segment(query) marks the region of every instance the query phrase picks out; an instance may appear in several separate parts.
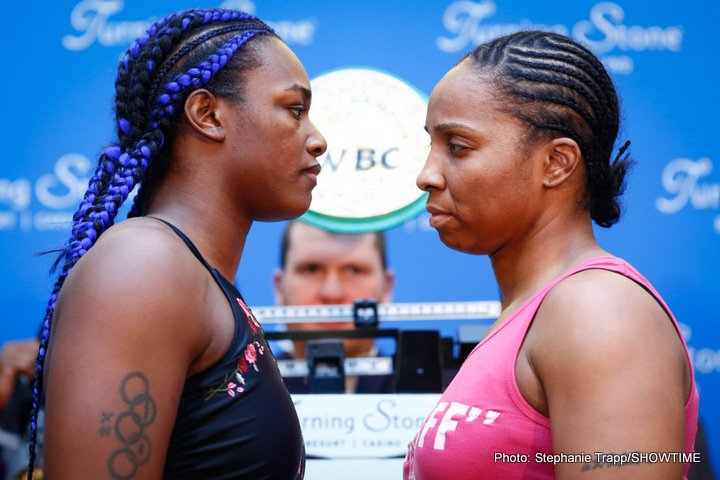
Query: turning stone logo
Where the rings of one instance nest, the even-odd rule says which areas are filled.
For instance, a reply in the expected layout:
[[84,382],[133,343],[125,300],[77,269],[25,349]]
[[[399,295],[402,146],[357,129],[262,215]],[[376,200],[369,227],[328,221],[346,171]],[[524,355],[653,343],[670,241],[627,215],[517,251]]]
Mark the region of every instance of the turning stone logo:
[[58,158],[54,165],[52,173],[44,173],[34,180],[30,178],[22,178],[16,179],[0,178],[0,231],[23,231],[64,230],[69,228],[75,208],[83,197],[91,172],[91,161],[83,155],[75,153],[69,153]]
[[[712,170],[712,161],[708,158],[701,158],[696,161],[685,158],[679,158],[669,162],[662,173],[661,182],[663,187],[669,198],[661,197],[657,199],[655,204],[658,211],[667,214],[675,214],[687,206],[698,210],[705,209],[720,209],[720,183],[711,183],[703,182],[702,178],[708,176]],[[714,220],[714,231],[720,235],[720,214]]]
[[[423,130],[426,107],[426,98],[405,82],[387,73],[365,68],[348,68],[327,73],[312,80],[313,97],[312,120],[328,141],[328,150],[319,160],[322,166],[307,220],[312,221],[313,213],[349,225],[359,225],[368,220],[395,216],[390,221],[399,224],[398,215],[413,216],[419,212],[407,210],[425,199],[424,194],[415,186],[415,179],[427,156],[427,135]],[[389,228],[389,224],[382,224],[377,229]]]
[[70,24],[78,33],[77,35],[67,34],[62,39],[62,44],[67,50],[78,51],[87,49],[96,42],[103,46],[128,45],[136,38],[143,34],[155,20],[155,17],[138,21],[109,22],[109,18],[123,10],[124,6],[124,0],[83,0],[75,5],[70,16]]
[[322,403],[311,395],[293,394],[293,399],[305,440],[305,445],[308,455],[331,459],[336,458],[385,458],[402,457],[407,451],[408,440],[422,427],[428,411],[432,410],[439,397],[439,394],[420,394],[386,395],[370,394],[356,395],[328,394]]
[[[75,5],[70,14],[70,25],[77,32],[65,35],[62,39],[62,44],[67,50],[78,51],[87,49],[96,42],[105,47],[116,46],[127,46],[146,31],[159,17],[153,17],[132,21],[110,21],[111,17],[122,12],[124,8],[124,0],[82,0]],[[309,45],[313,42],[316,25],[310,20],[293,21],[289,20],[266,21],[287,44]],[[254,3],[250,0],[226,0],[220,7],[240,10],[254,15],[256,9]]]
[[[497,12],[496,3],[490,0],[476,2],[462,0],[451,3],[446,9],[443,16],[443,25],[449,35],[437,38],[437,48],[444,52],[453,53],[465,50],[503,35],[529,29],[551,31],[572,37],[599,55],[606,66],[611,72],[622,74],[631,74],[634,67],[633,59],[624,52],[662,51],[677,52],[681,51],[684,32],[679,26],[657,26],[629,25],[625,23],[625,11],[620,5],[612,2],[603,2],[595,4],[589,11],[588,19],[579,20],[571,26],[559,24],[542,24],[523,19],[516,23],[484,23]],[[616,51],[624,54],[608,55]]]
[[693,366],[696,373],[707,374],[720,373],[720,350],[716,350],[712,348],[705,346],[698,348],[691,345],[692,333],[692,329],[689,325],[682,323],[678,323],[681,333],[687,344]]

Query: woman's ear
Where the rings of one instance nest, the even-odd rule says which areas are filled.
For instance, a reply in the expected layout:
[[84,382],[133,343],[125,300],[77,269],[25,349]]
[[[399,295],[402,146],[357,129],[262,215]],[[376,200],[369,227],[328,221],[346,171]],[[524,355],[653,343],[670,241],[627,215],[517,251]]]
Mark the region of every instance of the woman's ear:
[[218,100],[212,93],[205,89],[199,89],[191,92],[187,98],[184,105],[184,110],[187,121],[194,131],[210,140],[218,142],[223,141],[225,137],[223,125],[223,118]]
[[554,139],[547,144],[547,153],[543,184],[549,188],[553,188],[563,183],[570,177],[582,161],[582,154],[579,146],[575,140],[565,137],[561,137]]

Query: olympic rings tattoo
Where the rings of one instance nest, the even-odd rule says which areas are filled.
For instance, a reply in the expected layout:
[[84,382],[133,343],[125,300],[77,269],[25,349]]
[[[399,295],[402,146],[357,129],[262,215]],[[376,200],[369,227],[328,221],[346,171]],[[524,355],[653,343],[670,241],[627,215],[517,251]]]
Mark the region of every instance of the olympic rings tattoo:
[[135,475],[139,467],[147,463],[151,457],[152,447],[150,441],[143,431],[156,419],[156,403],[150,394],[149,383],[145,375],[138,371],[134,371],[127,375],[123,380],[120,387],[120,395],[123,401],[128,405],[128,409],[117,416],[114,427],[115,436],[123,443],[122,447],[112,453],[108,461],[108,467],[111,478],[119,480],[131,480]]

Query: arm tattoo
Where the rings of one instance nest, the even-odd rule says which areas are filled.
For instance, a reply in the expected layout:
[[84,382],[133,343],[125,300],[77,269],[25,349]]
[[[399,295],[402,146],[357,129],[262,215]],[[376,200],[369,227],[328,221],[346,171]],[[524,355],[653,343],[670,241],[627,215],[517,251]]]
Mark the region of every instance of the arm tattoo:
[[102,418],[101,419],[101,425],[99,431],[100,435],[106,437],[110,437],[112,430],[112,418],[114,414],[113,412],[109,412],[103,410],[101,414]]
[[148,427],[153,423],[156,417],[156,403],[150,393],[148,378],[138,370],[130,373],[122,380],[119,391],[121,398],[128,408],[116,415],[112,412],[102,411],[101,425],[99,432],[101,436],[114,436],[123,444],[111,454],[108,460],[108,470],[111,478],[115,480],[129,480],[134,478],[139,468],[149,461],[152,450],[150,441],[144,431]]
[[639,460],[640,452],[624,452],[619,454],[615,453],[607,453],[595,452],[593,456],[593,462],[587,462],[582,465],[581,472],[587,472],[605,468],[615,468],[636,465],[643,462]]

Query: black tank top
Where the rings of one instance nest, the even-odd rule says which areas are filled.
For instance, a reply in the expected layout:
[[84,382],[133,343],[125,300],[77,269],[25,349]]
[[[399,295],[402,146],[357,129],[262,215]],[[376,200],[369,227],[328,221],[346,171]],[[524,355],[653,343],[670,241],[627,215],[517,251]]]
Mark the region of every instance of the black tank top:
[[255,479],[302,480],[304,476],[305,458],[303,441],[297,414],[289,394],[284,385],[274,357],[267,345],[263,331],[237,289],[216,270],[207,263],[187,236],[173,225],[161,220],[174,230],[211,274],[224,293],[232,308],[235,324],[234,334],[228,350],[216,364],[186,379],[167,455],[164,477],[172,480],[193,479]]

